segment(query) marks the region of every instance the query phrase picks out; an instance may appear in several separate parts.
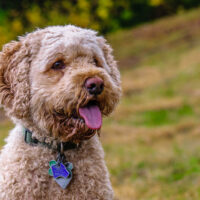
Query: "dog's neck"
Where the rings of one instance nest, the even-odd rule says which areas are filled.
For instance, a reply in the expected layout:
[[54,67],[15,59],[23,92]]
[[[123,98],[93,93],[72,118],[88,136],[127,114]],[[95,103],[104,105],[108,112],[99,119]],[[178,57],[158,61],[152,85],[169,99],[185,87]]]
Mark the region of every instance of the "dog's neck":
[[36,122],[35,122],[30,118],[19,119],[12,117],[13,122],[16,124],[20,124],[24,127],[28,129],[32,134],[32,137],[37,140],[43,142],[45,139],[45,143],[51,144],[52,143],[59,143],[64,142],[62,143],[68,142],[75,143],[78,147],[83,141],[88,140],[96,134],[99,136],[100,136],[100,129],[95,131],[92,135],[84,137],[85,138],[76,139],[78,138],[71,138],[67,139],[57,136],[59,137],[55,137],[54,138],[53,133],[49,132],[45,129],[39,127]]
[[44,137],[42,141],[41,141],[36,138],[32,137],[32,132],[29,130],[25,128],[24,129],[24,141],[28,144],[34,146],[35,146],[39,145],[59,152],[73,149],[80,147],[80,142],[79,144],[75,144],[75,143],[68,141],[70,142],[60,142],[56,140],[51,141],[51,143],[44,141],[47,139],[45,138]]

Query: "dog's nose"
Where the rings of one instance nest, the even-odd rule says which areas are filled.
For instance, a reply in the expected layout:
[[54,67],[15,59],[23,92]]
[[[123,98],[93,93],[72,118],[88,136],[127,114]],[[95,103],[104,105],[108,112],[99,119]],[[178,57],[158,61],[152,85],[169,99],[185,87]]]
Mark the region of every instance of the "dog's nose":
[[98,77],[91,77],[93,78],[88,78],[85,83],[85,86],[87,90],[89,93],[89,94],[93,95],[97,95],[101,94],[104,88],[104,83],[102,79]]

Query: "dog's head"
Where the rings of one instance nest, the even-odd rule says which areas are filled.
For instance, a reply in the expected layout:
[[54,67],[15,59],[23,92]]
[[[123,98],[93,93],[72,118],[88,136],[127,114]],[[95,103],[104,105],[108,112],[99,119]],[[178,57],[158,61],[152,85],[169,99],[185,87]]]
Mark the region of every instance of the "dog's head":
[[121,94],[120,79],[120,75],[112,55],[112,50],[103,37],[97,36],[95,31],[80,28],[73,26],[55,26],[36,31],[20,38],[19,41],[12,42],[4,46],[0,56],[0,99],[1,103],[12,118],[26,126],[37,127],[40,132],[46,135],[55,137],[63,141],[67,141],[72,140],[76,142],[90,137],[101,128],[102,121],[102,117],[106,116],[112,112],[119,100]]

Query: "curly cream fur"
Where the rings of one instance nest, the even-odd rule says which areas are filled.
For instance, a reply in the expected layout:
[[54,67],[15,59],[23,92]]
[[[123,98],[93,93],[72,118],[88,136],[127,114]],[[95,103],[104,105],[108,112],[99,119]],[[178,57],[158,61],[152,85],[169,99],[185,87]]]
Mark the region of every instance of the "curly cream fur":
[[[0,52],[0,102],[4,107],[8,116],[13,120],[16,126],[11,132],[8,138],[6,139],[7,143],[3,148],[0,155],[0,199],[5,200],[33,200],[41,199],[45,200],[58,199],[80,200],[84,199],[91,200],[100,199],[109,200],[113,199],[113,193],[104,159],[104,154],[98,136],[92,132],[93,137],[88,140],[84,140],[91,135],[87,135],[91,130],[87,128],[85,124],[78,120],[74,120],[70,117],[74,111],[78,112],[78,108],[87,104],[93,97],[87,93],[84,87],[84,83],[87,78],[94,77],[99,77],[104,81],[105,87],[103,93],[94,99],[98,102],[103,116],[107,116],[113,111],[119,100],[121,94],[120,79],[120,75],[113,57],[111,48],[103,37],[97,36],[94,31],[69,25],[70,26],[59,26],[49,27],[30,33],[23,37],[4,46],[2,52]],[[48,176],[49,161],[56,158],[56,152],[41,146],[31,146],[25,143],[23,137],[23,126],[32,131],[35,138],[42,140],[45,138],[47,143],[53,140],[64,141],[81,142],[81,147],[74,150],[70,150],[65,152],[67,159],[74,164],[73,179],[68,188],[64,190],[59,187],[52,177]],[[66,66],[64,70],[52,70],[51,65],[58,60],[63,60]]]

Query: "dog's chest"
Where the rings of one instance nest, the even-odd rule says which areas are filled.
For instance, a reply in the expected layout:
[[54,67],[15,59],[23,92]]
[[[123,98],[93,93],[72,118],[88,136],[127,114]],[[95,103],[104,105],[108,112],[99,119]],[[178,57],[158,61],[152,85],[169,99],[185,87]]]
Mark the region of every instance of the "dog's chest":
[[97,137],[93,138],[84,145],[81,150],[71,150],[66,153],[66,158],[74,164],[73,174],[73,178],[66,189],[62,189],[48,173],[49,167],[49,161],[55,159],[57,156],[47,149],[42,147],[37,147],[27,146],[27,144],[15,145],[15,147],[7,146],[2,152],[0,158],[1,164],[0,173],[2,178],[0,178],[0,194],[4,200],[12,199],[15,200],[24,199],[22,200],[31,199],[35,200],[38,199],[48,200],[67,199],[89,199],[112,199],[112,190],[108,175],[107,169],[104,162],[103,155],[103,151]]

